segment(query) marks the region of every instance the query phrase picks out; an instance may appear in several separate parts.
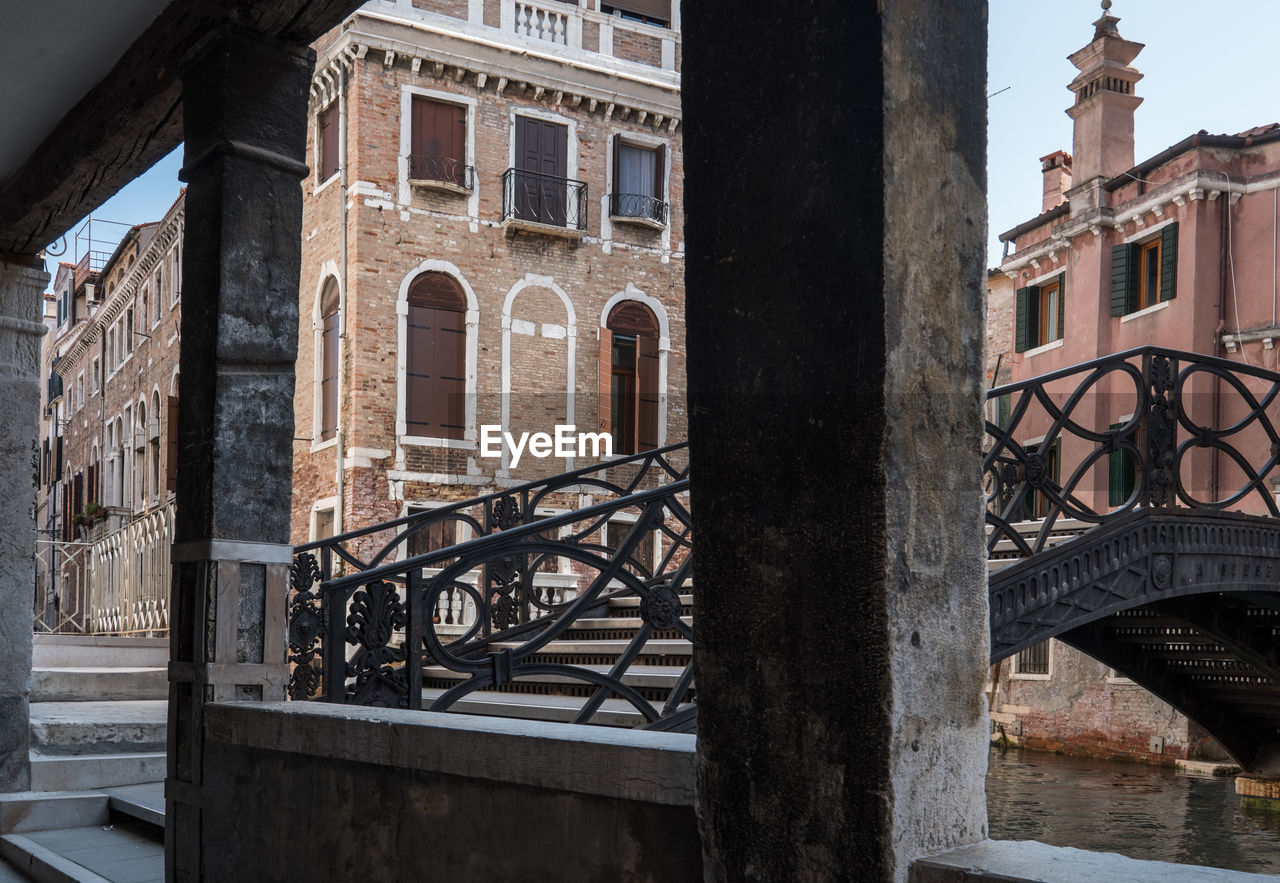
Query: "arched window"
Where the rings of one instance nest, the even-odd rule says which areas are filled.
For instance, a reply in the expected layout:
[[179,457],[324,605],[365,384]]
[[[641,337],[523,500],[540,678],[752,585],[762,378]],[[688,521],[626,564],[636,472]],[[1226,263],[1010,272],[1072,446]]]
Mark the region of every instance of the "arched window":
[[610,431],[613,437],[615,454],[632,454],[658,447],[659,403],[659,325],[652,312],[639,302],[628,300],[618,303],[609,314],[606,325],[601,331],[600,414],[602,431]]
[[149,486],[148,497],[152,503],[158,504],[160,495],[160,452],[161,420],[160,399],[158,390],[153,390],[151,405],[147,452],[149,464],[148,475]]
[[335,437],[338,424],[338,386],[339,298],[336,280],[330,277],[326,283],[320,299],[320,310],[322,331],[320,344],[319,373],[321,381],[320,400],[320,438],[324,441]]
[[465,429],[465,401],[466,297],[459,283],[448,274],[433,271],[420,274],[413,282],[408,291],[405,415],[408,435],[461,440]]
[[135,451],[134,468],[134,479],[133,493],[130,508],[136,510],[144,508],[146,501],[146,453],[147,423],[146,402],[140,401],[137,406],[136,415],[136,424],[133,441],[133,446]]

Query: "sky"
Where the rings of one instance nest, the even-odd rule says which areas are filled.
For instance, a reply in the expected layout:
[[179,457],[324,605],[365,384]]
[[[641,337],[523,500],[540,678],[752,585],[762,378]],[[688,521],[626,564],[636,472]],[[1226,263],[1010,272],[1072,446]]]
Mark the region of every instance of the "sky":
[[[1136,94],[1145,99],[1135,112],[1135,163],[1203,129],[1214,134],[1233,134],[1255,126],[1280,121],[1280,81],[1275,68],[1280,21],[1280,1],[1265,0],[1114,0],[1110,13],[1120,19],[1118,30],[1125,39],[1146,44],[1132,65],[1145,75],[1136,85]],[[1072,122],[1065,112],[1073,100],[1066,86],[1078,72],[1066,57],[1089,42],[1101,10],[1097,0],[990,0],[988,81],[989,131],[988,182],[988,267],[999,265],[1002,248],[997,235],[1040,213],[1042,186],[1039,156],[1072,148]]]
[[[1280,23],[1280,0],[1114,0],[1111,13],[1119,17],[1122,37],[1147,44],[1133,64],[1146,76],[1137,84],[1137,94],[1145,99],[1135,113],[1135,162],[1144,159],[1204,128],[1211,133],[1232,133],[1280,120],[1280,81],[1274,67]],[[988,184],[988,266],[999,265],[1002,248],[998,235],[1039,213],[1042,183],[1038,158],[1058,149],[1071,150],[1071,122],[1065,111],[1072,99],[1066,87],[1077,72],[1066,57],[1088,43],[1101,10],[1097,0],[990,0],[988,77],[989,133]],[[131,224],[159,220],[179,193],[180,147],[93,213],[94,217]],[[128,227],[94,223],[94,239],[104,238],[110,251]],[[76,244],[68,234],[66,255],[47,260],[51,274],[60,260],[75,261]]]

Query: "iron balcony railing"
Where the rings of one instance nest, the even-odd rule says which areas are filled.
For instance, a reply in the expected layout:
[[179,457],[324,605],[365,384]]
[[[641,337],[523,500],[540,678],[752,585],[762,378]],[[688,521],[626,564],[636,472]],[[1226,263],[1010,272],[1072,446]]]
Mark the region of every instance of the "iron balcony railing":
[[584,182],[535,172],[511,168],[503,174],[503,221],[516,220],[580,231],[586,231],[588,213],[588,187]]
[[[988,394],[984,464],[988,555],[1029,558],[1049,545],[1060,521],[1072,518],[1085,528],[1111,522],[1139,508],[1234,509],[1280,517],[1276,496],[1280,467],[1280,373],[1220,358],[1154,347],[1145,347],[1107,356],[1025,381],[992,389]],[[1042,520],[1034,534],[1018,530],[1017,523]]]
[[669,204],[652,196],[640,194],[614,193],[610,195],[610,217],[642,219],[666,226],[669,214]]
[[474,168],[452,157],[411,154],[409,158],[409,177],[411,181],[421,181],[445,183],[470,191],[474,186]]
[[[446,711],[475,690],[504,688],[526,679],[558,679],[588,688],[572,722],[588,723],[611,695],[628,702],[653,729],[689,729],[695,716],[691,661],[658,699],[648,698],[624,677],[652,640],[671,634],[692,641],[692,626],[682,619],[681,593],[691,581],[691,523],[685,500],[689,486],[688,477],[551,518],[507,527],[467,542],[322,583],[318,566],[308,551],[295,556],[289,632],[292,699],[320,696],[331,702]],[[598,617],[608,602],[620,597],[638,598],[642,624],[607,672],[592,666],[542,660],[537,655],[582,619]],[[550,565],[555,572],[575,575],[572,588],[557,594],[545,592],[536,579]],[[625,539],[615,545],[604,544],[601,530],[619,513],[634,518]],[[447,676],[448,687],[428,700],[424,699],[424,667]],[[516,499],[509,498],[495,510],[518,520]]]

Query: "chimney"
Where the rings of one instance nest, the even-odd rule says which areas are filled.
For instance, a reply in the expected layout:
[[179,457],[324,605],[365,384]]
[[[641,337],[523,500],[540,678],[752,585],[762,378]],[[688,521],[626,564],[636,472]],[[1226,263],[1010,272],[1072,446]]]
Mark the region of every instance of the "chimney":
[[1043,182],[1042,212],[1048,211],[1065,201],[1065,195],[1072,185],[1072,156],[1064,151],[1059,150],[1040,158],[1042,164]]
[[1099,176],[1110,178],[1131,168],[1134,163],[1134,112],[1143,100],[1134,94],[1135,84],[1143,75],[1130,65],[1145,45],[1125,40],[1119,35],[1116,25],[1119,19],[1109,14],[1112,0],[1102,0],[1103,15],[1094,23],[1095,33],[1091,43],[1069,56],[1069,60],[1080,72],[1068,87],[1076,96],[1075,105],[1065,112],[1074,120],[1073,138],[1074,180],[1082,185]]

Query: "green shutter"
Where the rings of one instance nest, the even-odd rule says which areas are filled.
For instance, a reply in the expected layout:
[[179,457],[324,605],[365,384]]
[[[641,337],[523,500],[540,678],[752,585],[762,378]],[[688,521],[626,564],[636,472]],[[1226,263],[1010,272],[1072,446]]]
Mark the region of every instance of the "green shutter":
[[1016,290],[1015,342],[1015,351],[1021,353],[1028,349],[1028,331],[1029,323],[1028,319],[1029,299],[1029,289],[1024,287]]
[[1002,430],[1007,428],[1011,410],[1011,394],[1006,393],[997,398],[997,424]]
[[1059,295],[1058,301],[1057,322],[1058,339],[1065,338],[1065,272],[1059,274],[1057,282]]
[[[1117,450],[1108,455],[1108,472],[1109,505],[1115,507],[1123,505],[1129,498],[1133,492],[1135,480],[1135,471],[1131,456],[1127,451]],[[1123,426],[1124,422],[1113,424],[1108,428],[1115,430]]]
[[1122,316],[1136,310],[1138,285],[1137,250],[1133,245],[1125,244],[1112,247],[1112,277],[1111,316]]
[[1175,221],[1161,230],[1161,283],[1159,297],[1161,302],[1173,299],[1176,295],[1178,225]]

